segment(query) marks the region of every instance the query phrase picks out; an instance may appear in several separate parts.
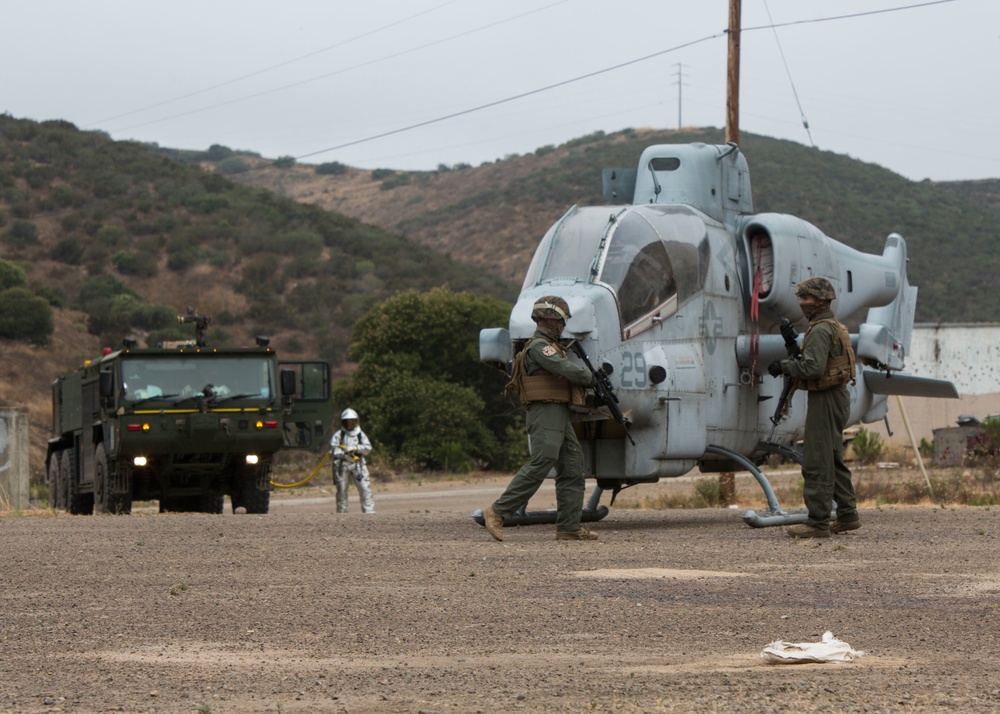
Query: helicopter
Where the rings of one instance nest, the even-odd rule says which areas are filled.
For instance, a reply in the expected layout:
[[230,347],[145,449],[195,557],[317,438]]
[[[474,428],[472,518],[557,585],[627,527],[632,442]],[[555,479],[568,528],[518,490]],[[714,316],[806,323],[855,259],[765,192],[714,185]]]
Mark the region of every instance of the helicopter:
[[[773,452],[801,463],[795,444],[804,437],[806,393],[789,391],[766,373],[768,363],[788,357],[779,324],[785,318],[802,333],[807,325],[794,291],[798,282],[814,276],[827,278],[835,288],[834,316],[849,327],[857,361],[856,378],[850,386],[850,425],[886,419],[889,395],[959,398],[953,383],[904,373],[915,313],[917,288],[908,284],[906,241],[897,233],[888,234],[881,255],[860,252],[830,237],[804,219],[777,213],[753,214],[749,164],[735,142],[724,144],[659,144],[645,148],[635,169],[603,169],[604,206],[571,207],[545,234],[534,253],[506,328],[487,328],[480,332],[480,362],[508,372],[514,356],[535,332],[530,309],[538,297],[553,294],[566,300],[571,312],[563,333],[577,355],[603,380],[606,389],[570,415],[585,456],[585,472],[598,483],[584,508],[584,520],[600,520],[610,512],[599,500],[606,489],[615,497],[622,489],[684,475],[698,468],[703,473],[749,471],[764,491],[769,509],[742,514],[747,525],[759,527],[805,522],[806,513],[783,510],[760,467]],[[525,503],[508,525],[553,522],[553,511],[529,512]],[[482,524],[481,510],[472,515]]]

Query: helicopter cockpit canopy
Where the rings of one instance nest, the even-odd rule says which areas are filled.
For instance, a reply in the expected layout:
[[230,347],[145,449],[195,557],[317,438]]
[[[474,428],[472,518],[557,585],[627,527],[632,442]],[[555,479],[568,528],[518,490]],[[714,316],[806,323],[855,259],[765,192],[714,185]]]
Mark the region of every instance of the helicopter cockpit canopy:
[[537,249],[524,283],[525,289],[543,282],[568,281],[600,284],[613,291],[617,299],[623,338],[627,339],[648,329],[676,312],[677,308],[704,288],[709,262],[709,244],[704,220],[687,206],[641,205],[626,208],[616,213],[609,213],[607,208],[573,208],[549,231]]

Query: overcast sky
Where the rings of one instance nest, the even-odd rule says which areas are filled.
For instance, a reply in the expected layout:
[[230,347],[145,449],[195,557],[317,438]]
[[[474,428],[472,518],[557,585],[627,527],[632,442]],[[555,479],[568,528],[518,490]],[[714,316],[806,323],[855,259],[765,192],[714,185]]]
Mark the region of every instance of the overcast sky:
[[[312,163],[336,161],[363,168],[432,169],[441,164],[478,164],[603,130],[725,126],[728,0],[353,0],[169,0],[0,0],[4,29],[0,50],[0,112],[34,120],[65,119],[82,128],[174,148],[205,149],[214,143]],[[1000,0],[765,0],[742,0],[741,131],[793,140],[887,167],[911,179],[956,180],[1000,177],[1000,147],[991,143],[1000,120]],[[907,9],[826,21],[816,20],[896,8]]]

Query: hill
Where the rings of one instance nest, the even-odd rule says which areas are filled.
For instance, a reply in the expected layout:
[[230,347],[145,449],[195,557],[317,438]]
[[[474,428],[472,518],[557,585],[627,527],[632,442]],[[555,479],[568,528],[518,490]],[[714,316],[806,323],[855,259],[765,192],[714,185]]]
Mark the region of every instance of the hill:
[[[443,167],[433,172],[366,171],[345,167],[339,174],[319,175],[314,165],[272,165],[232,176],[234,180],[350,215],[397,233],[461,261],[485,268],[504,280],[520,282],[540,237],[571,205],[600,205],[602,167],[634,167],[643,148],[653,143],[723,142],[720,129],[674,131],[629,130],[609,135],[600,133],[477,167]],[[1000,236],[1000,225],[996,222],[997,182],[950,183],[912,182],[882,167],[786,141],[744,133],[740,144],[750,164],[755,211],[789,213],[810,221],[834,238],[863,251],[880,253],[887,235],[897,231],[908,240],[911,282],[920,287],[917,321],[990,321],[1000,314],[1000,291],[995,290],[1000,256],[994,248]]]
[[511,300],[516,293],[514,286],[477,267],[464,264],[363,221],[235,183],[220,174],[164,156],[159,147],[112,141],[102,132],[83,132],[65,121],[36,122],[0,115],[0,258],[23,269],[29,289],[52,306],[54,334],[42,347],[0,339],[5,355],[0,404],[29,406],[33,468],[40,469],[49,427],[49,385],[57,375],[100,353],[101,345],[117,345],[126,333],[149,343],[192,335],[178,326],[176,316],[190,306],[215,319],[208,340],[218,346],[252,344],[254,335],[267,334],[282,357],[322,357],[333,363],[342,377],[350,368],[345,362],[347,339],[353,323],[376,303],[397,292],[445,286]]

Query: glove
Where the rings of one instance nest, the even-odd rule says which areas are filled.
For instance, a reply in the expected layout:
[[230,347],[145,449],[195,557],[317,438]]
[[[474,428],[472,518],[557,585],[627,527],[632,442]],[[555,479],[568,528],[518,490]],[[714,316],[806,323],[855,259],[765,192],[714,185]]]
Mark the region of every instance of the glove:
[[769,374],[773,377],[780,377],[783,373],[781,368],[781,364],[780,360],[775,360],[769,364],[767,368]]
[[786,346],[790,346],[796,343],[797,339],[797,333],[791,323],[786,320],[782,320],[780,328],[781,335],[784,339]]

